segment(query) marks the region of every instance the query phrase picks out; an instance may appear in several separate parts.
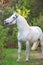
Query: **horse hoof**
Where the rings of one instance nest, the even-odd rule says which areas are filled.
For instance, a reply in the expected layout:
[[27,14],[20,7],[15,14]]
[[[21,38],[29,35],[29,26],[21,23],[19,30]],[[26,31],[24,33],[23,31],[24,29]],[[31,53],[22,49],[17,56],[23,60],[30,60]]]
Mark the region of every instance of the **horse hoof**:
[[21,60],[17,59],[17,63],[18,62]]
[[25,60],[25,62],[28,62],[30,60]]

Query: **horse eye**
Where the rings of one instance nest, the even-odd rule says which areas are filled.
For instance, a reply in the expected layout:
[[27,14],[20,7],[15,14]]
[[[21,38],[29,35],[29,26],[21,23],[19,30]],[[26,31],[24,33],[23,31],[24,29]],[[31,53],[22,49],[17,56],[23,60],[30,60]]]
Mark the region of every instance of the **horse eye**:
[[14,17],[13,17],[14,19],[16,18]]

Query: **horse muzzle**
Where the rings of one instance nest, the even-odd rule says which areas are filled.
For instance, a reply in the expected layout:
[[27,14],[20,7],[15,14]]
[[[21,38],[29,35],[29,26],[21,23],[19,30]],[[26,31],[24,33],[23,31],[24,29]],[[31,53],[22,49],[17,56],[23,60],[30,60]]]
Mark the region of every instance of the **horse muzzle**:
[[10,24],[8,22],[4,21],[4,26],[5,28]]

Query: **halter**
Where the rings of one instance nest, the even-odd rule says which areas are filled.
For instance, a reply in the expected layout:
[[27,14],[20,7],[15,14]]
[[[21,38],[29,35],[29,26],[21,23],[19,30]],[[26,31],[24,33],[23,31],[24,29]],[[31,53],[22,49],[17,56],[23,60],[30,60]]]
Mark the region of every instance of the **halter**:
[[[17,16],[12,18],[14,18],[13,22],[15,19],[17,23],[17,21],[18,15],[14,15]],[[13,21],[9,22],[12,23],[12,22]]]

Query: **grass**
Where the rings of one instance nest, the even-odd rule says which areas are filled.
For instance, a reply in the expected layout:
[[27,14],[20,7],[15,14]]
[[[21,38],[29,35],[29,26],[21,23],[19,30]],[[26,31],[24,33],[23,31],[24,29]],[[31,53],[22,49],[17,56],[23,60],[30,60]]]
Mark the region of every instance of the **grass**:
[[[30,59],[29,62],[25,62],[25,54],[26,54],[24,50],[22,50],[21,57],[22,55],[20,62],[15,61],[17,60],[17,49],[5,49],[6,57],[3,62],[3,65],[43,65],[43,60],[41,60],[41,59],[34,56],[30,55]],[[31,51],[31,53],[29,54],[36,53],[38,52],[36,51]]]

